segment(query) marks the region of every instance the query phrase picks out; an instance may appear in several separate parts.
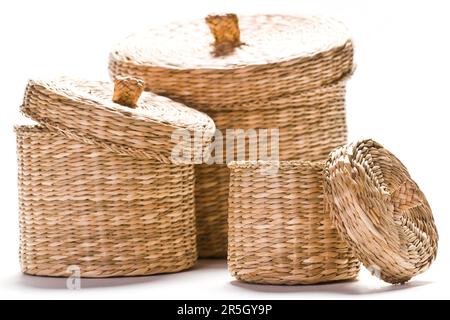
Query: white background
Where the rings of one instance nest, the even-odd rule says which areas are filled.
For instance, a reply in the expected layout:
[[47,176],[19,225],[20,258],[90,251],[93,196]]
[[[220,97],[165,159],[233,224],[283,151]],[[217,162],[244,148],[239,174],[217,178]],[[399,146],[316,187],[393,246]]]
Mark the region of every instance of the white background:
[[[449,298],[450,220],[448,205],[450,198],[449,148],[450,38],[449,1],[380,1],[279,1],[137,1],[49,0],[31,1],[0,1],[0,135],[1,141],[0,174],[0,298],[98,298],[187,299],[203,298],[292,299],[327,298],[348,299]],[[386,285],[363,271],[358,282],[331,285],[286,287],[247,285],[236,281],[227,273],[225,260],[202,260],[193,270],[178,274],[124,279],[82,280],[82,290],[76,292],[65,289],[65,280],[25,276],[21,274],[18,262],[18,228],[15,139],[12,124],[25,122],[18,112],[27,78],[66,75],[99,80],[108,79],[107,64],[109,50],[113,44],[129,34],[155,24],[204,16],[212,12],[318,14],[333,16],[344,22],[352,32],[356,47],[357,71],[348,85],[347,105],[350,140],[371,136],[393,151],[409,168],[410,172],[426,194],[433,209],[440,236],[440,246],[437,260],[429,271],[403,286]]]

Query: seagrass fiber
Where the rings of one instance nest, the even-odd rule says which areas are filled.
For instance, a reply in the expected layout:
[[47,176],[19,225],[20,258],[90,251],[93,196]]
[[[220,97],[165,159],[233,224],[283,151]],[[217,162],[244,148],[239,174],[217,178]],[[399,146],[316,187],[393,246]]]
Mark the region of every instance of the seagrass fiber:
[[271,99],[276,96],[283,96],[296,93],[300,90],[305,91],[333,83],[351,73],[352,69],[353,48],[349,33],[344,25],[332,19],[325,18],[278,15],[258,15],[254,16],[239,16],[240,39],[243,43],[230,54],[217,57],[213,52],[213,38],[206,22],[202,20],[182,23],[176,23],[143,31],[130,36],[115,46],[110,55],[110,71],[113,77],[120,76],[134,76],[145,81],[147,89],[159,94],[165,95],[201,109],[209,110],[234,105],[236,109],[244,103]]
[[194,166],[163,165],[156,160],[138,159],[124,155],[115,155],[103,148],[68,139],[43,127],[22,127],[16,127],[19,168],[20,260],[23,272],[31,275],[66,276],[72,275],[70,266],[78,267],[82,277],[136,276],[179,271],[190,267],[196,262],[196,244],[194,202]]
[[122,102],[130,107],[111,102],[113,95],[113,84],[73,80],[31,81],[26,92],[22,109],[25,114],[38,121],[41,125],[16,127],[17,142],[20,231],[20,261],[23,272],[28,274],[50,276],[67,276],[78,274],[83,277],[107,277],[147,275],[180,271],[192,266],[197,258],[194,191],[195,173],[193,164],[172,163],[169,151],[173,143],[170,139],[170,130],[183,129],[193,136],[197,133],[211,135],[214,131],[214,123],[206,115],[165,98],[146,93],[139,98],[141,82],[134,79],[122,79],[116,83],[113,100]]
[[390,283],[404,283],[414,276],[425,271],[436,257],[438,237],[431,209],[423,193],[412,179],[404,165],[390,152],[374,140],[365,140],[343,146],[332,152],[326,166],[324,183],[327,197],[331,207],[331,215],[337,228],[362,262],[373,274]]
[[116,153],[131,155],[140,158],[152,158],[161,162],[168,163],[174,162],[171,154],[180,141],[171,138],[176,130],[183,130],[189,137],[181,148],[185,155],[193,152],[192,145],[197,144],[203,149],[208,147],[215,130],[215,126],[213,122],[207,115],[164,97],[147,92],[143,93],[139,100],[137,105],[132,108],[113,102],[114,83],[65,78],[60,78],[53,80],[30,80],[26,90],[24,101],[21,110],[24,114],[45,126],[71,137],[75,137],[86,142],[107,148]]
[[325,163],[319,162],[293,161],[279,162],[230,162],[231,174],[230,178],[229,219],[228,266],[232,275],[242,281],[265,284],[307,284],[354,279],[359,272],[359,263],[351,249],[341,237],[332,223],[324,198],[322,176]]
[[[169,97],[208,114],[214,121],[217,128],[224,134],[227,129],[279,129],[279,160],[307,159],[313,161],[325,159],[330,151],[346,142],[347,132],[345,113],[345,85],[354,68],[353,61],[353,45],[347,29],[339,22],[329,18],[274,15],[240,16],[228,14],[221,16],[209,16],[204,20],[172,24],[143,31],[129,37],[115,46],[111,52],[109,68],[112,77],[133,76],[145,80],[147,90]],[[205,165],[198,165],[196,175],[196,207],[199,253],[201,257],[225,257],[226,253],[228,178],[227,162],[239,159],[222,159],[221,164],[214,164],[210,169]]]

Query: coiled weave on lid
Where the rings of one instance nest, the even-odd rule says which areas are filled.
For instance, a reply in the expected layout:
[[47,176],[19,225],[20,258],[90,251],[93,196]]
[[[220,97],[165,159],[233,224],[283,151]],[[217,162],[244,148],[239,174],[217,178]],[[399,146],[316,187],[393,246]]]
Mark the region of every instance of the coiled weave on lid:
[[100,145],[118,153],[131,155],[138,158],[150,158],[167,163],[172,163],[171,153],[178,141],[170,139],[176,129],[183,129],[190,134],[192,139],[204,139],[198,143],[203,147],[208,146],[215,129],[214,123],[207,115],[166,98],[150,93],[143,93],[135,108],[130,108],[111,101],[113,94],[113,84],[108,82],[89,81],[63,78],[51,81],[31,80],[28,85],[21,111],[41,124],[72,138],[93,144]]
[[145,80],[147,89],[173,98],[203,110],[208,110],[233,105],[237,110],[244,103],[267,100],[277,96],[283,96],[313,89],[336,82],[350,74],[353,68],[353,48],[349,33],[343,24],[332,19],[323,18],[279,15],[239,16],[240,39],[243,43],[230,54],[218,57],[213,54],[213,38],[205,21],[201,20],[155,28],[133,35],[114,47],[110,56],[110,71],[113,77],[122,76],[135,76]]
[[353,248],[364,265],[385,281],[393,283],[402,283],[427,269],[436,256],[438,236],[431,209],[423,193],[412,179],[404,165],[391,153],[375,141],[366,140],[344,146],[332,152],[326,166],[324,184],[328,201],[331,205],[331,214],[337,228]]

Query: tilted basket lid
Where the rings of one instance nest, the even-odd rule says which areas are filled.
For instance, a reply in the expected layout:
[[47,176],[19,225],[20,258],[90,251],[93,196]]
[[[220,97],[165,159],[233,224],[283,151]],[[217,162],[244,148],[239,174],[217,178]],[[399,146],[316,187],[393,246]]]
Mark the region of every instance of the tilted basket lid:
[[312,89],[335,82],[349,75],[353,68],[353,49],[350,35],[344,24],[329,18],[304,16],[270,15],[237,16],[232,14],[209,16],[204,20],[172,24],[154,28],[132,35],[114,47],[110,56],[110,70],[113,77],[127,75],[140,75],[145,80],[147,89],[156,93],[160,93],[198,107],[202,106],[241,103]]
[[427,269],[436,256],[438,236],[431,209],[423,193],[412,179],[404,165],[390,152],[373,140],[364,140],[341,147],[332,152],[325,168],[324,185],[327,200],[331,208],[331,214],[336,226],[346,240],[366,267],[382,279],[391,283],[402,283]]
[[30,80],[25,93],[24,102],[21,109],[24,114],[50,129],[55,130],[71,138],[75,138],[84,142],[102,146],[120,154],[126,154],[141,158],[149,158],[168,163],[173,163],[172,152],[177,145],[181,143],[180,136],[186,135],[181,152],[192,152],[187,149],[195,141],[204,147],[208,145],[215,131],[215,126],[213,122],[207,115],[166,98],[147,92],[142,93],[145,84],[140,80],[132,78],[119,78],[114,83],[63,78],[54,80]]

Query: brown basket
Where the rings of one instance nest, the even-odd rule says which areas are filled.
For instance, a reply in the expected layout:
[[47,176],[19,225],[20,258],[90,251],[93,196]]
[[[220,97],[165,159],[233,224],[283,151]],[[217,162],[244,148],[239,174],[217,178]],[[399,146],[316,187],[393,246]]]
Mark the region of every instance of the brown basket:
[[325,173],[325,190],[328,201],[331,205],[331,216],[337,228],[365,266],[378,277],[390,283],[402,283],[427,270],[436,257],[438,245],[438,235],[430,206],[424,194],[413,180],[404,165],[390,152],[374,140],[364,140],[343,146],[332,153],[327,163]]
[[78,267],[82,277],[136,276],[180,271],[191,267],[197,259],[194,202],[194,168],[192,164],[178,165],[169,163],[171,146],[170,132],[177,128],[183,128],[190,132],[201,131],[211,137],[215,129],[211,120],[205,115],[164,98],[145,93],[136,106],[120,88],[121,84],[133,85],[135,80],[125,79],[117,82],[115,101],[125,104],[130,103],[127,107],[108,101],[113,95],[112,85],[108,83],[79,81],[63,79],[56,81],[31,81],[27,89],[22,112],[46,126],[16,127],[19,168],[19,198],[21,239],[20,259],[23,272],[34,275],[57,276],[71,276],[71,266]]
[[234,162],[228,165],[231,169],[229,205],[229,238],[228,251],[229,269],[236,278],[249,282],[273,284],[306,284],[351,279],[357,276],[360,261],[375,275],[389,283],[402,283],[427,270],[436,257],[438,236],[431,209],[423,193],[412,179],[404,165],[390,152],[373,140],[364,140],[339,147],[333,151],[326,162],[285,161],[279,162]]
[[342,239],[333,225],[328,211],[325,207],[322,174],[325,165],[320,162],[292,161],[276,163],[278,162],[234,162],[229,165],[231,172],[230,182],[228,263],[230,271],[235,278],[248,282],[267,284],[306,284],[355,279],[359,270],[359,263],[351,249]]
[[[192,107],[207,112],[214,120],[218,129],[222,130],[235,128],[239,129],[278,128],[280,132],[280,160],[302,159],[323,160],[332,149],[346,142],[345,102],[345,81],[353,71],[353,46],[346,28],[340,23],[330,19],[311,17],[268,15],[239,17],[239,27],[236,15],[209,16],[205,21],[176,24],[139,33],[128,38],[117,46],[111,53],[109,66],[112,77],[127,75],[137,76],[145,80],[147,89],[185,103]],[[196,210],[199,241],[199,253],[201,257],[222,257],[226,256],[228,173],[225,165],[214,165],[213,168],[197,167],[196,198]]]

